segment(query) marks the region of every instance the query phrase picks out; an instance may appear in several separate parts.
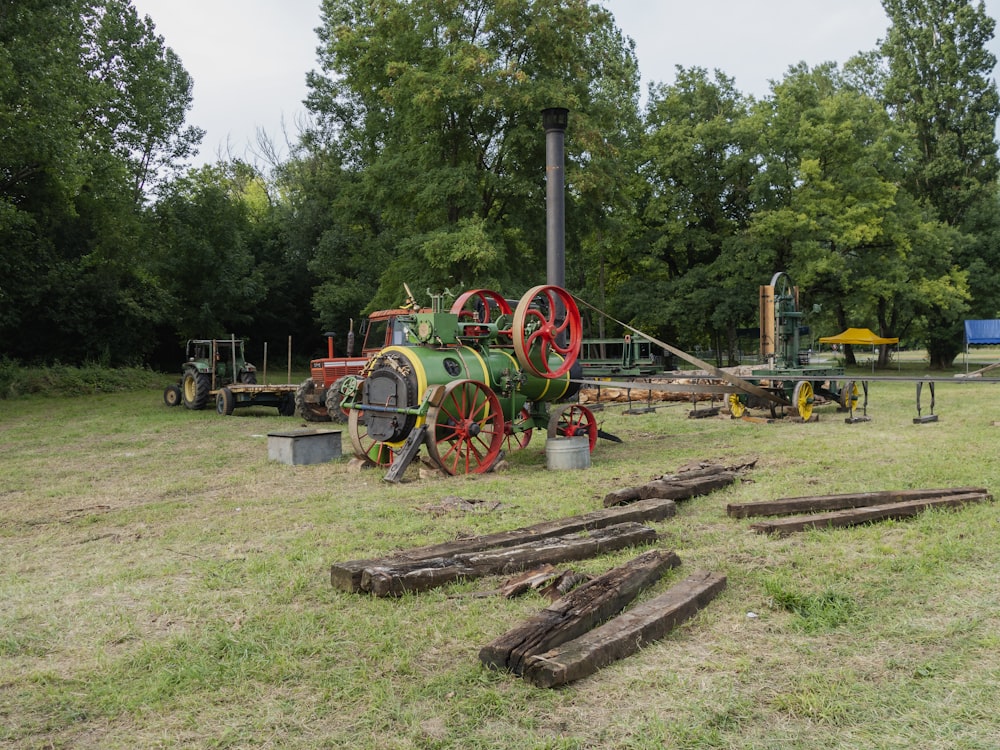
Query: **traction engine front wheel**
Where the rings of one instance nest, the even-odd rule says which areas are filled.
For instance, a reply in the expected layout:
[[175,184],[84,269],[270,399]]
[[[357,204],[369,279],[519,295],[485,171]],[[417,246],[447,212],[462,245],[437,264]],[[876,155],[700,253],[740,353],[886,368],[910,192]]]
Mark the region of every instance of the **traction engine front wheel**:
[[348,416],[348,430],[355,456],[379,467],[386,467],[392,464],[392,451],[387,444],[376,441],[368,435],[368,428],[364,421],[364,414],[362,410],[351,409]]
[[441,404],[430,408],[427,417],[427,447],[431,459],[450,475],[482,473],[488,471],[499,457],[505,436],[504,418],[499,400],[495,393],[483,383],[471,380],[459,380],[447,384]]

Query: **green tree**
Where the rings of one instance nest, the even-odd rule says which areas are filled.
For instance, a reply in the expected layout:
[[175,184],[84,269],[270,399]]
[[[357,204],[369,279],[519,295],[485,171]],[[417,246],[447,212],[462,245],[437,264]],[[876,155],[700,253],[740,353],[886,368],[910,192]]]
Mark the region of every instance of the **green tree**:
[[[906,184],[914,195],[929,202],[943,222],[968,234],[957,239],[954,259],[970,273],[970,284],[976,296],[971,305],[979,315],[991,317],[997,313],[994,289],[999,281],[1000,248],[982,238],[996,236],[997,177],[1000,172],[995,131],[1000,101],[993,73],[997,60],[987,46],[994,36],[995,22],[987,13],[983,3],[966,0],[882,0],[892,24],[880,49],[886,68],[884,98],[893,115],[911,128],[918,147],[914,164],[906,176]],[[962,320],[952,307],[936,307],[927,314],[927,345],[934,366],[948,366],[962,349]]]
[[936,308],[954,315],[964,312],[967,295],[964,275],[955,270],[956,233],[924,211],[919,203],[900,185],[906,170],[910,142],[906,131],[891,120],[879,101],[849,86],[831,63],[811,69],[802,64],[793,67],[756,111],[762,168],[754,186],[759,203],[751,229],[763,252],[757,257],[776,270],[788,270],[801,288],[809,290],[809,302],[824,307],[827,321],[839,329],[852,325],[872,326],[882,335],[900,335],[912,320],[924,319]]
[[711,78],[705,69],[677,69],[676,83],[652,88],[646,119],[643,174],[648,192],[641,202],[641,227],[630,263],[633,278],[617,301],[619,309],[627,310],[637,325],[649,327],[688,345],[709,341],[714,348],[721,333],[731,361],[735,358],[738,328],[754,315],[757,282],[745,264],[738,261],[752,209],[749,190],[754,172],[753,153],[748,149],[746,124],[751,100],[736,90],[732,80],[717,71]]
[[190,82],[179,62],[154,33],[148,20],[139,21],[130,4],[116,0],[72,0],[58,3],[44,0],[0,1],[0,335],[8,355],[32,359],[135,361],[147,354],[152,344],[148,331],[163,313],[166,299],[156,277],[149,272],[149,251],[144,245],[143,189],[149,187],[149,169],[176,163],[200,137],[199,131],[182,131],[183,114],[190,105]]
[[[408,280],[414,289],[481,286],[510,289],[537,281],[544,272],[544,145],[539,112],[546,107],[565,106],[573,112],[567,137],[568,181],[575,166],[600,164],[620,156],[618,134],[629,132],[623,124],[636,109],[638,77],[634,54],[604,9],[581,0],[389,0],[373,3],[352,0],[324,0],[319,73],[311,75],[309,104],[319,123],[313,140],[358,178],[365,202],[378,208],[377,230],[395,255],[385,268],[376,305],[398,304],[402,280]],[[566,244],[579,247],[583,241],[570,225]],[[613,195],[588,185],[587,198]]]

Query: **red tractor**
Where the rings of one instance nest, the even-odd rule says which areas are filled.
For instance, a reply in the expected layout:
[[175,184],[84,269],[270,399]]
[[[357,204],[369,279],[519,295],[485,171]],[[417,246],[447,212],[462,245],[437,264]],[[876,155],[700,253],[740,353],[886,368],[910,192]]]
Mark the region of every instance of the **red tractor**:
[[371,356],[389,346],[406,344],[406,334],[403,324],[403,318],[413,314],[409,309],[394,309],[372,312],[362,324],[361,333],[363,340],[360,356],[353,356],[355,337],[353,326],[347,336],[346,356],[334,357],[334,333],[326,333],[328,350],[327,357],[313,360],[310,364],[310,377],[299,385],[295,394],[295,404],[302,417],[310,422],[325,422],[330,421],[346,423],[348,415],[341,408],[342,395],[339,388],[344,377],[359,375]]

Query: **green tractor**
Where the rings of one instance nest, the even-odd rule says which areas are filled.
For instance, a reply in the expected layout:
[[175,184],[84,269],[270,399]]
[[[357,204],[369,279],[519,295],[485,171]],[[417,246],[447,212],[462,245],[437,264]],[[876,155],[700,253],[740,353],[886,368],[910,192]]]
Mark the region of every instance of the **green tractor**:
[[256,367],[244,359],[244,340],[233,338],[226,340],[191,340],[187,341],[186,360],[183,364],[180,383],[166,387],[163,401],[169,406],[184,405],[187,409],[198,410],[203,409],[209,401],[211,394],[226,386],[235,384],[256,385]]

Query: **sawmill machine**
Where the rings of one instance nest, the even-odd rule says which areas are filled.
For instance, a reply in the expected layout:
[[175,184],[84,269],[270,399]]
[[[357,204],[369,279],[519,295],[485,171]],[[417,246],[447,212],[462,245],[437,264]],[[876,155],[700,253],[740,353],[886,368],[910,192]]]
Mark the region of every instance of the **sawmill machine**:
[[803,350],[801,339],[802,324],[804,316],[799,307],[799,291],[787,273],[779,271],[772,278],[770,284],[761,286],[759,291],[760,349],[761,361],[767,363],[767,368],[754,370],[754,377],[746,379],[773,394],[775,398],[768,403],[758,403],[752,394],[732,393],[727,397],[732,416],[741,417],[749,406],[768,406],[773,412],[777,404],[789,404],[803,420],[810,420],[817,394],[827,400],[837,402],[841,407],[853,410],[859,399],[858,383],[844,380],[844,369],[839,367],[811,366],[808,350]]
[[580,404],[567,403],[578,391],[579,368],[576,361],[582,338],[582,318],[571,294],[557,286],[532,287],[513,307],[502,295],[485,289],[472,290],[457,297],[447,313],[443,308],[443,296],[433,296],[430,312],[421,310],[407,287],[409,315],[403,318],[408,345],[387,346],[374,355],[359,376],[346,378],[341,386],[343,407],[348,410],[348,428],[355,455],[379,466],[390,466],[401,472],[424,445],[432,462],[450,475],[480,473],[491,470],[504,452],[526,446],[534,429],[546,429],[548,436],[587,436],[592,451],[599,432],[593,414]]

